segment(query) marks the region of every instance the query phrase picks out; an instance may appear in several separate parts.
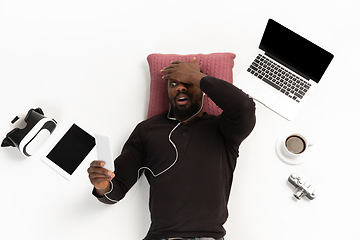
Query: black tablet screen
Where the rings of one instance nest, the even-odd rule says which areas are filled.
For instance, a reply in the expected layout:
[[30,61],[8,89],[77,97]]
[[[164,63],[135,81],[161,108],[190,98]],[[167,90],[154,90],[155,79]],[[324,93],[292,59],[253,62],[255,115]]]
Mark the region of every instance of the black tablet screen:
[[70,128],[55,146],[49,153],[46,157],[53,162],[65,171],[71,175],[81,163],[93,148],[95,145],[95,138],[93,137],[81,128],[74,123]]

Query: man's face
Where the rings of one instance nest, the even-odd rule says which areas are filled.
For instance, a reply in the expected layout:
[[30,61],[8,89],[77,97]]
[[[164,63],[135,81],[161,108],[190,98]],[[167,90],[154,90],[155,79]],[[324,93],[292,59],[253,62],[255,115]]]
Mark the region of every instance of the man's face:
[[198,112],[201,107],[202,101],[202,91],[197,87],[195,85],[182,83],[175,80],[168,80],[168,97],[174,114],[176,118],[182,121],[186,120],[191,117]]

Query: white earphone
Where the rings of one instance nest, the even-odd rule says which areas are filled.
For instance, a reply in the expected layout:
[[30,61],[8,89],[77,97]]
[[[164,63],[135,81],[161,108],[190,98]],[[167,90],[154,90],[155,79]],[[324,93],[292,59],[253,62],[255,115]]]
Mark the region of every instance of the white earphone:
[[167,118],[171,120],[178,120],[179,122],[170,132],[168,136],[168,139],[170,143],[171,143],[175,150],[176,155],[175,158],[174,162],[167,168],[159,173],[155,174],[154,173],[150,168],[146,167],[141,167],[138,171],[138,180],[140,176],[140,170],[145,169],[145,170],[149,170],[151,174],[155,177],[157,177],[167,171],[175,165],[178,159],[178,151],[175,143],[171,140],[171,136],[172,134],[180,124],[186,122],[190,120],[194,117],[199,114],[202,109],[203,109],[204,97],[206,95],[203,91],[202,100],[202,101],[200,109],[193,115],[189,118],[183,121],[179,121],[178,119],[174,118],[172,118],[169,116],[171,108],[171,104],[168,111]]

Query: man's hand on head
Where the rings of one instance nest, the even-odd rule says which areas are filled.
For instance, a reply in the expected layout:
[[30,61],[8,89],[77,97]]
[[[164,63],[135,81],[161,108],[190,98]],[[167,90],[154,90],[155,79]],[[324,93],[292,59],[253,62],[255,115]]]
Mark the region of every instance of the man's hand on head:
[[174,80],[187,84],[193,84],[200,88],[200,80],[207,75],[201,73],[200,68],[200,67],[196,62],[196,58],[194,57],[191,61],[190,63],[185,62],[181,61],[172,61],[170,66],[166,67],[161,70],[161,73],[165,74],[162,79],[170,80]]

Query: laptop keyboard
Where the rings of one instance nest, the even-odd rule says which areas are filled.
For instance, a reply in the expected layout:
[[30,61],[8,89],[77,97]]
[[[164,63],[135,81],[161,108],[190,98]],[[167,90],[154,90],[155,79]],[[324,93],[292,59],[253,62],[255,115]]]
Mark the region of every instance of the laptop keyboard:
[[259,54],[247,70],[249,72],[276,89],[290,98],[299,103],[311,86],[311,84],[292,73],[265,56],[261,54]]

